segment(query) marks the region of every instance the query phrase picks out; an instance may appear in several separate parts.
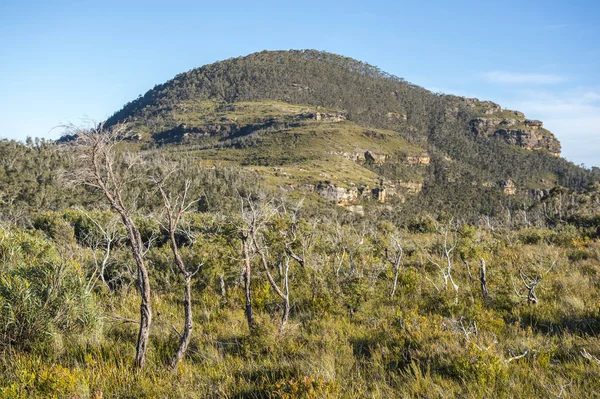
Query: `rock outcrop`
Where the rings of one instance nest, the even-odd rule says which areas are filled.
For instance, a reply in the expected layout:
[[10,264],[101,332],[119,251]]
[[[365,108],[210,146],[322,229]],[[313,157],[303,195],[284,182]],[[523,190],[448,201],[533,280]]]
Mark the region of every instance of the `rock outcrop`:
[[388,112],[386,115],[387,120],[394,123],[402,122],[406,122],[407,120],[407,115],[396,112]]
[[405,164],[411,166],[427,166],[429,165],[431,161],[431,157],[427,154],[422,154],[418,156],[407,156],[404,161]]
[[344,121],[348,118],[345,112],[326,113],[327,112],[317,112],[315,113],[311,113],[307,115],[309,119],[313,119],[319,121],[324,121],[335,122],[335,123]]
[[383,187],[378,187],[371,190],[372,196],[372,198],[377,200],[381,203],[385,203],[387,194],[386,189]]
[[514,183],[509,177],[509,179],[501,183],[501,186],[505,195],[515,195],[516,193],[516,188]]
[[559,157],[561,150],[560,143],[551,132],[543,129],[543,123],[537,120],[519,119],[517,118],[523,118],[523,114],[517,111],[512,111],[516,118],[504,118],[506,119],[481,117],[472,119],[470,123],[473,132],[478,135],[486,137],[499,137],[509,144],[532,150],[546,150]]
[[365,161],[374,163],[375,164],[384,164],[387,159],[387,155],[385,154],[377,154],[371,152],[371,151],[367,151],[364,153],[364,157]]
[[354,201],[358,200],[358,189],[354,187],[350,188],[343,188],[329,182],[320,182],[315,188],[315,192],[319,195],[326,200],[333,202],[337,204],[347,204]]

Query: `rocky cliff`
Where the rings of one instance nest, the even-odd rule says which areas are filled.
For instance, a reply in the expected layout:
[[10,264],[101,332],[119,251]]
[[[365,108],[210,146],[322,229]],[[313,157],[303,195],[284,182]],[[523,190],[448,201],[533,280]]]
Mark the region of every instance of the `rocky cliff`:
[[475,134],[481,136],[498,138],[510,145],[514,145],[529,150],[546,150],[556,156],[560,156],[561,151],[561,147],[560,143],[552,133],[543,127],[543,121],[527,119],[523,113],[519,111],[504,110],[497,104],[489,102],[480,102],[476,99],[466,99],[466,104],[476,109],[477,113],[482,115],[470,120],[470,127]]

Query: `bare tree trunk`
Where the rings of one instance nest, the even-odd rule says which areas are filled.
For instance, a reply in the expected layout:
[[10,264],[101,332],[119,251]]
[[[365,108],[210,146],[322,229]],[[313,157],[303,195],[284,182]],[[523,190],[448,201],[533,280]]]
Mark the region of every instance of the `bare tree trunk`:
[[256,240],[256,238],[253,231],[252,238],[255,250],[259,254],[268,280],[272,288],[283,301],[284,311],[283,309],[282,323],[280,331],[284,331],[289,314],[289,286],[288,282],[289,270],[289,258],[286,259],[286,263],[283,275],[283,288],[285,292],[282,291],[275,281],[269,269],[269,265],[264,250],[260,248]]
[[[129,244],[138,270],[138,288],[140,291],[141,304],[140,302],[140,325],[136,349],[135,365],[141,369],[144,365],[149,339],[149,333],[152,320],[152,312],[151,307],[149,274],[143,258],[143,245],[140,233],[128,212],[125,208],[119,191],[111,192],[104,184],[98,172],[97,174],[99,183],[103,188],[104,193],[111,204],[112,208],[118,212],[127,231]],[[99,171],[98,166],[95,171]]]
[[482,295],[484,299],[488,298],[489,292],[488,294],[487,281],[486,265],[484,259],[481,259],[480,276],[480,281],[482,293]]
[[220,284],[221,296],[225,297],[227,293],[226,288],[225,282],[224,279],[224,275],[222,274],[219,275]]
[[191,292],[191,280],[192,274],[187,270],[183,261],[179,253],[175,236],[175,226],[171,220],[170,223],[170,238],[172,250],[176,263],[184,277],[184,301],[183,303],[185,318],[184,330],[181,336],[179,346],[171,362],[171,367],[175,368],[184,355],[190,342],[193,326]]
[[191,293],[191,275],[187,274],[184,279],[185,283],[184,290],[184,301],[185,323],[183,332],[181,336],[179,346],[171,362],[171,368],[175,368],[186,352],[190,341],[193,328],[192,308]]
[[282,331],[285,327],[287,323],[289,316],[290,308],[289,295],[285,295],[287,296],[284,299],[284,305],[282,319],[281,325],[281,329]]
[[242,235],[242,245],[244,261],[244,273],[245,295],[245,312],[249,328],[252,329],[254,325],[251,298],[251,289],[250,285],[251,279],[251,268],[249,252],[248,245],[248,238],[246,235]]
[[392,298],[393,298],[397,289],[397,285],[399,274],[401,260],[402,258],[403,252],[402,248],[400,248],[395,261],[394,264],[394,278],[392,290],[390,296]]
[[140,325],[136,349],[135,365],[141,369],[144,364],[148,345],[150,328],[152,320],[152,315],[150,299],[150,287],[148,271],[143,260],[143,246],[140,234],[130,217],[125,212],[121,216],[128,232],[129,241],[138,270],[138,287],[140,291],[141,302],[140,305]]
[[166,193],[164,186],[164,180],[156,179],[154,180],[160,191],[164,204],[168,219],[168,226],[169,238],[174,259],[177,267],[183,276],[184,284],[184,298],[183,303],[185,319],[183,332],[180,336],[180,340],[178,348],[171,361],[170,367],[174,369],[183,358],[186,352],[190,342],[193,328],[193,316],[191,294],[191,280],[193,276],[199,269],[192,273],[186,266],[180,254],[178,244],[175,235],[180,221],[183,215],[196,201],[186,202],[186,200],[190,186],[190,182],[186,180],[183,193],[174,199]]

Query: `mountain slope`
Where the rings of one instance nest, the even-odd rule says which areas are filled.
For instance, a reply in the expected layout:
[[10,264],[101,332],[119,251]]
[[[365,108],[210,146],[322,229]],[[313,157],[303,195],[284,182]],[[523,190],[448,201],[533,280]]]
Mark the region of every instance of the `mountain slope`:
[[[468,201],[478,203],[477,193],[494,187],[496,192],[507,193],[549,189],[558,184],[572,188],[582,188],[591,181],[588,172],[560,158],[560,143],[539,121],[529,120],[521,112],[506,110],[491,102],[434,93],[381,71],[376,67],[345,57],[313,50],[267,51],[211,64],[179,75],[126,105],[105,122],[108,127],[120,121],[129,125],[132,138],[147,144],[180,144],[173,151],[197,152],[204,160],[237,163],[262,170],[275,184],[293,186],[326,181],[344,187],[367,185],[371,188],[384,183],[393,189],[402,184],[413,192],[421,190],[436,197],[433,203],[454,197],[455,192],[470,192]],[[515,190],[504,190],[514,182]],[[427,158],[427,166],[418,160]]]

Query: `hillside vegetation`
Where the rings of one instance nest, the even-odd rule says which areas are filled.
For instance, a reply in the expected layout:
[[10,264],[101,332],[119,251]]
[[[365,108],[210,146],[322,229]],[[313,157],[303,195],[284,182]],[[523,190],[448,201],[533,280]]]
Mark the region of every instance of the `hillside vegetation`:
[[62,140],[0,141],[0,397],[13,398],[500,398],[597,397],[600,391],[600,193],[597,170],[580,168],[556,156],[558,142],[543,124],[489,102],[435,94],[355,60],[316,51],[265,52],[213,64],[182,74],[130,103],[103,124],[69,129]]

